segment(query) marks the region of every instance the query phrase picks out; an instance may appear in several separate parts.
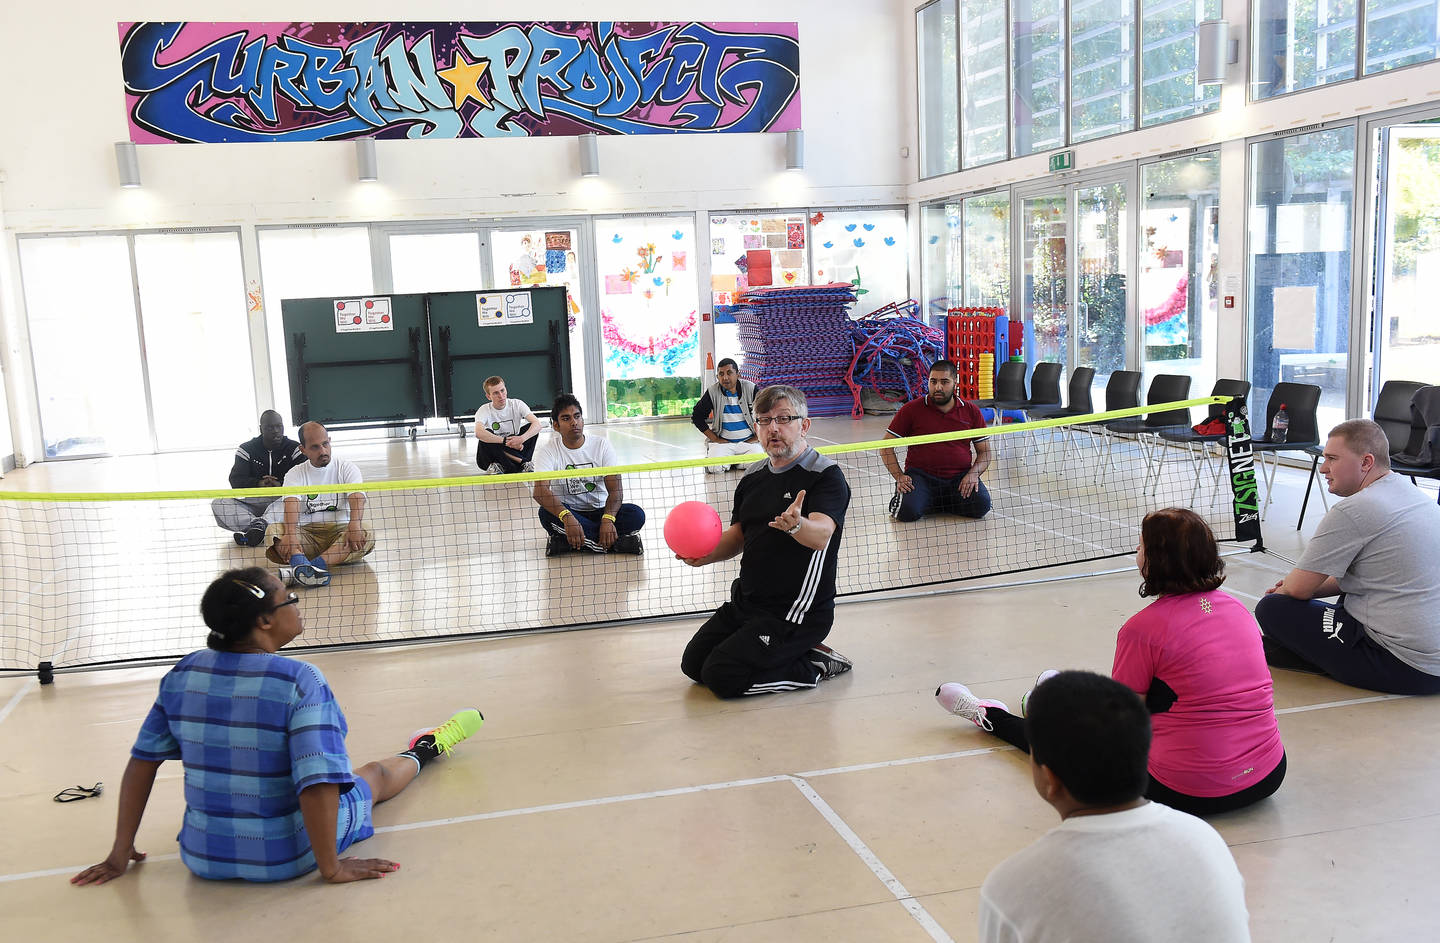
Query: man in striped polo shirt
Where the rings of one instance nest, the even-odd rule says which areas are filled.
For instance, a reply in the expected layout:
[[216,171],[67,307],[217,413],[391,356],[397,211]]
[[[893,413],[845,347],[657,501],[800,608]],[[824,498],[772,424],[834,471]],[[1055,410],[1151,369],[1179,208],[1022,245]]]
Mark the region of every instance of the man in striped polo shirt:
[[[740,378],[737,364],[733,359],[725,358],[719,362],[716,373],[717,381],[698,401],[692,413],[692,422],[706,438],[706,456],[711,457],[757,453],[761,451],[753,414],[754,383]],[[724,471],[725,465],[711,465],[704,468],[708,474]],[[742,468],[741,462],[729,466],[732,470]]]
[[806,438],[810,425],[804,393],[792,387],[777,384],[763,389],[754,401],[756,423],[768,461],[754,463],[736,489],[731,523],[713,552],[701,558],[679,558],[696,567],[729,559],[743,552],[739,576],[732,585],[731,598],[703,625],[688,644],[682,659],[682,672],[722,698],[808,688],[850,670],[853,663],[823,643],[832,628],[837,560],[851,491],[839,465],[810,447]]

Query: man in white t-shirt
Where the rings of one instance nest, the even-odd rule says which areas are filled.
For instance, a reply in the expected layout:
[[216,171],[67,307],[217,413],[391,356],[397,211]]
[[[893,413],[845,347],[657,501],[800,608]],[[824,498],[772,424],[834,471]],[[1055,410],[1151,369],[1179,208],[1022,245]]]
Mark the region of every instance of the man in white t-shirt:
[[509,474],[535,471],[532,462],[540,429],[540,423],[524,400],[509,397],[504,378],[492,375],[483,382],[488,401],[476,411],[474,429],[477,442],[476,464],[488,474]]
[[1059,814],[1062,824],[994,868],[980,888],[979,939],[984,943],[1045,943],[1080,939],[1114,943],[1248,943],[1250,938],[1243,879],[1221,835],[1200,819],[1144,799],[1151,729],[1148,711],[1136,693],[1110,678],[1089,672],[1065,671],[1036,686],[1027,700],[1025,724],[1031,748],[1032,777],[1036,790]]
[[324,426],[312,420],[299,428],[300,447],[308,460],[286,472],[284,486],[300,493],[283,498],[283,521],[270,525],[266,532],[267,557],[274,563],[290,565],[295,581],[307,586],[326,586],[329,581],[332,566],[358,562],[375,548],[374,534],[362,524],[366,501],[364,492],[308,491],[312,487],[363,483],[363,479],[357,467],[346,459],[332,458],[330,437]]
[[[638,505],[622,503],[621,477],[617,474],[598,476],[575,476],[535,482],[532,495],[540,506],[539,517],[549,536],[546,552],[547,557],[573,550],[643,554],[643,545],[637,532],[645,523],[645,513]],[[612,445],[604,438],[585,435],[581,405],[575,396],[562,392],[552,406],[551,424],[556,434],[535,455],[535,470],[544,471],[613,467],[619,464]]]

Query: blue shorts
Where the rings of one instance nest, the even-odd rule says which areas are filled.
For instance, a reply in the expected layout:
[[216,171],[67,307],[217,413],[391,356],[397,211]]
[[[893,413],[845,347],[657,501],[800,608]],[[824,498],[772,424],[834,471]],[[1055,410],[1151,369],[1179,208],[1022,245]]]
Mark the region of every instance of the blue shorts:
[[336,833],[337,853],[343,853],[350,845],[368,838],[374,834],[372,812],[374,803],[369,784],[362,778],[356,777],[353,787],[339,797]]

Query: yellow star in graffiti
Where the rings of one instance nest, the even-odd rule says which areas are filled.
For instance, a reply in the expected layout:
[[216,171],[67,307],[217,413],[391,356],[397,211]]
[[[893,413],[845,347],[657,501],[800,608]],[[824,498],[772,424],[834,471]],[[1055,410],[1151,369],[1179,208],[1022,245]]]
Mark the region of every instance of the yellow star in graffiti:
[[438,71],[438,76],[453,87],[455,106],[457,110],[465,101],[473,98],[483,108],[490,108],[491,104],[479,89],[480,78],[488,71],[489,60],[482,60],[476,63],[469,63],[457,50],[453,56],[451,68]]

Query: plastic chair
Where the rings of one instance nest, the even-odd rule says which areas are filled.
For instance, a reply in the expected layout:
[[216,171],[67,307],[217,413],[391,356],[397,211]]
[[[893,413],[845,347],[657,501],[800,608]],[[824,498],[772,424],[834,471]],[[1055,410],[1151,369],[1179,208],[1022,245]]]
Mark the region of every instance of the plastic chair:
[[1440,386],[1423,386],[1413,394],[1410,407],[1412,417],[1405,446],[1390,456],[1392,470],[1407,475],[1414,484],[1419,477],[1440,480]]
[[976,400],[975,405],[982,409],[994,409],[995,425],[1001,422],[1001,410],[1007,408],[1022,408],[1029,398],[1026,388],[1027,365],[1020,361],[1006,361],[1000,365],[995,381],[994,397]]
[[[1210,444],[1223,443],[1228,439],[1227,433],[1203,434],[1190,427],[1172,429],[1162,429],[1159,434],[1163,442],[1185,446],[1187,456],[1193,455],[1193,449],[1198,446],[1198,455],[1194,455],[1195,480],[1190,503],[1194,505],[1198,493],[1203,468],[1210,459]],[[1212,387],[1210,396],[1223,396],[1230,400],[1248,401],[1251,385],[1249,380],[1221,378]],[[1208,408],[1207,421],[1213,419],[1224,420],[1227,403],[1215,403]],[[1220,473],[1225,464],[1223,451],[1216,469],[1216,485],[1218,489]],[[1156,474],[1156,485],[1158,489],[1159,471],[1157,467]]]
[[[1384,383],[1379,392],[1372,418],[1384,431],[1389,442],[1389,450],[1392,455],[1403,452],[1409,440],[1411,429],[1411,401],[1416,393],[1427,385],[1417,381],[1390,380]],[[1323,456],[1323,448],[1316,446],[1305,450],[1313,457],[1296,529],[1301,530],[1308,506],[1308,501],[1318,473],[1318,464]],[[1327,489],[1322,486],[1319,493],[1324,507],[1328,511]]]
[[[1148,489],[1151,464],[1153,460],[1154,443],[1158,441],[1158,434],[1165,429],[1188,428],[1190,421],[1189,410],[1185,406],[1172,409],[1148,413],[1142,417],[1133,417],[1111,420],[1103,425],[1107,435],[1105,457],[1097,472],[1097,481],[1103,481],[1113,458],[1113,436],[1125,435],[1134,436],[1141,449],[1142,456],[1146,463],[1146,478],[1144,487]],[[1183,400],[1188,397],[1191,378],[1187,375],[1158,374],[1152,379],[1147,396],[1147,406]]]
[[[1313,455],[1309,450],[1319,446],[1317,410],[1321,389],[1318,385],[1280,382],[1274,387],[1267,403],[1265,419],[1259,430],[1252,429],[1252,449],[1259,461],[1261,472],[1260,478],[1265,484],[1266,494],[1260,515],[1263,521],[1271,499],[1271,492],[1278,463],[1278,453],[1282,451],[1298,451]],[[1275,415],[1282,405],[1286,407],[1289,424],[1285,442],[1273,442],[1268,439]],[[1268,464],[1265,455],[1271,456]]]

